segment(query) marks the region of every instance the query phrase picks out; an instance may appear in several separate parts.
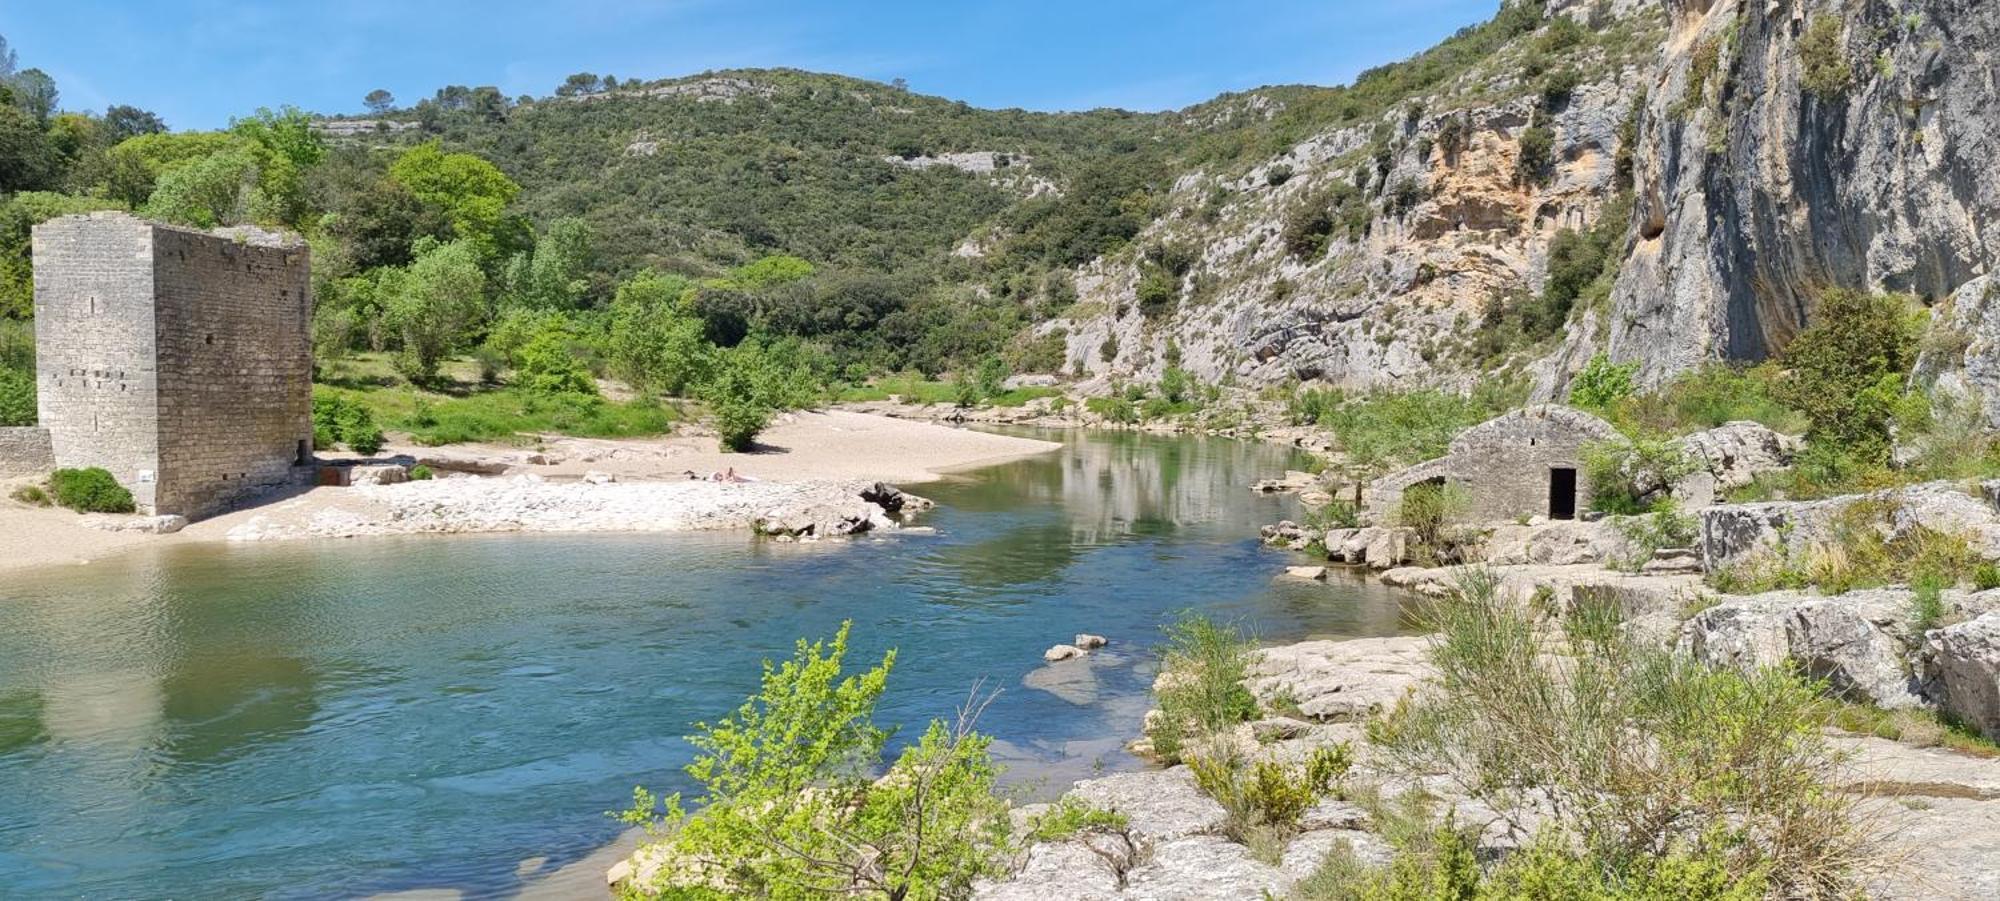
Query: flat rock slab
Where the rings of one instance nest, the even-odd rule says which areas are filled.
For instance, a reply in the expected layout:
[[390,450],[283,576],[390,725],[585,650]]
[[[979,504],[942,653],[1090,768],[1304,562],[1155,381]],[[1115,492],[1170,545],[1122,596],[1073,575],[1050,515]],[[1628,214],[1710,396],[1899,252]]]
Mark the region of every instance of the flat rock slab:
[[1251,666],[1248,687],[1266,705],[1284,699],[1296,702],[1300,713],[1309,720],[1330,721],[1361,718],[1390,707],[1431,673],[1427,660],[1428,640],[1418,635],[1338,641],[1312,641],[1265,649]]
[[1130,833],[1136,842],[1163,842],[1194,835],[1211,834],[1219,831],[1227,818],[1224,808],[1200,791],[1188,767],[1180,766],[1166,770],[1125,773],[1079,782],[1069,794],[1095,807],[1120,812],[1128,818]]

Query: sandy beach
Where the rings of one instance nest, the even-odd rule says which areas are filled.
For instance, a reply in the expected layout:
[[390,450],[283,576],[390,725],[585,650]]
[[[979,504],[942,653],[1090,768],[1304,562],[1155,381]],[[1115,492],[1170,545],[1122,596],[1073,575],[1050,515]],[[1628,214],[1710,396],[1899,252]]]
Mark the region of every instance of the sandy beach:
[[[392,444],[383,457],[452,462],[503,473],[494,476],[347,488],[321,487],[192,524],[176,534],[160,535],[92,529],[75,513],[0,499],[0,573],[41,567],[82,564],[138,546],[164,543],[475,531],[678,531],[740,527],[774,510],[822,505],[852,494],[854,484],[881,481],[905,487],[941,478],[950,472],[1052,451],[1053,443],[845,411],[791,413],[772,426],[751,453],[723,453],[712,436],[681,436],[636,440],[547,438],[534,447],[475,445],[423,448]],[[731,469],[748,482],[722,484],[688,479]]]

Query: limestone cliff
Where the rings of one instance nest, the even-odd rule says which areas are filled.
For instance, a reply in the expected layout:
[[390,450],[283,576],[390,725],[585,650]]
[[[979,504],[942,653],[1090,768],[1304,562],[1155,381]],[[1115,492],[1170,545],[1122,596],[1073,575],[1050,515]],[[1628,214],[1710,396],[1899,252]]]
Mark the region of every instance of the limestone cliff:
[[[1545,15],[1590,23],[1580,44],[1549,49],[1542,29],[1511,40],[1438,88],[1369,118],[1315,134],[1246,172],[1197,169],[1177,179],[1163,215],[1123,252],[1096,261],[1077,272],[1078,306],[1043,330],[1066,334],[1071,367],[1094,376],[1151,380],[1174,360],[1205,379],[1266,383],[1298,378],[1356,386],[1468,385],[1496,368],[1521,369],[1552,347],[1498,357],[1474,347],[1489,308],[1540,289],[1550,240],[1560,228],[1590,228],[1621,188],[1616,159],[1637,100],[1654,81],[1665,19],[1657,7],[1628,3],[1552,3]],[[1140,286],[1161,248],[1191,248],[1196,259],[1175,277],[1172,309],[1148,311],[1140,299]],[[1288,239],[1297,219],[1315,209],[1336,218],[1323,249],[1301,253]],[[1539,175],[1525,171],[1520,158],[1533,130],[1553,136],[1550,162]],[[1255,93],[1229,101],[1228,115],[1271,115],[1280,101]],[[1578,74],[1567,96],[1545,97],[1545,72],[1561,69]]]
[[[1174,358],[1202,377],[1256,383],[1315,378],[1350,386],[1469,385],[1500,373],[1532,375],[1539,398],[1559,397],[1570,374],[1597,351],[1636,364],[1648,384],[1711,359],[1759,360],[1780,349],[1810,320],[1815,296],[1829,285],[1906,292],[1947,307],[1938,318],[1965,337],[1926,362],[2000,398],[2000,311],[1948,309],[1953,292],[1990,270],[2000,198],[2000,6],[1978,0],[1663,0],[1659,3],[1549,3],[1545,16],[1590,20],[1588,41],[1553,53],[1536,43],[1548,29],[1513,40],[1438,89],[1368,120],[1322,131],[1248,172],[1190,171],[1176,182],[1168,211],[1128,249],[1078,271],[1079,305],[1044,330],[1066,333],[1071,366],[1098,377],[1151,380]],[[1588,229],[1627,187],[1633,189],[1631,225],[1612,253],[1622,258],[1608,303],[1579,304],[1556,340],[1480,346],[1488,311],[1543,287],[1550,241],[1560,228]],[[1287,227],[1301,205],[1359,192],[1361,213],[1331,235],[1324,253],[1300,255],[1286,246]],[[1196,247],[1168,310],[1148,312],[1138,297],[1156,247]],[[1583,75],[1566,100],[1550,102],[1533,76],[1538,53]],[[1517,161],[1534,125],[1553,135],[1552,165],[1542,180],[1524,179]]]
[[1635,157],[1638,191],[1630,251],[1616,286],[1607,346],[1613,357],[1639,362],[1649,382],[1710,358],[1757,360],[1781,348],[1811,318],[1814,295],[1825,285],[1903,291],[1935,304],[1989,268],[1997,236],[1988,223],[2000,209],[2000,98],[1994,55],[2000,48],[2000,6],[1976,0],[1889,3],[1852,0],[1666,0],[1669,33],[1640,127]]

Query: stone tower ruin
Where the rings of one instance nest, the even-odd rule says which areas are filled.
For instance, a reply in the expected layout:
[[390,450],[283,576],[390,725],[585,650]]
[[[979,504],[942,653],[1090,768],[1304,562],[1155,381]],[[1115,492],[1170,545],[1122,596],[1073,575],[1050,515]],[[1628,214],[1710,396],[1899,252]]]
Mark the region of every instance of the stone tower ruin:
[[302,241],[253,230],[211,233],[157,224],[122,213],[92,213],[59,218],[33,228],[32,242],[40,427],[46,430],[57,467],[104,467],[131,490],[140,511],[198,518],[222,512],[252,494],[309,480],[312,447],[309,253]]

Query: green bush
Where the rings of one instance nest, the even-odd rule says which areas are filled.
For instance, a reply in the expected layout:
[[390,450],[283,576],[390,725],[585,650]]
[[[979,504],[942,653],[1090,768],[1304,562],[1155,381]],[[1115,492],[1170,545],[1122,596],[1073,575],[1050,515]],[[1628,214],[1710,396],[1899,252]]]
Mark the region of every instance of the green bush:
[[38,420],[36,379],[32,371],[0,366],[0,426],[32,426]]
[[1046,810],[1029,821],[1027,839],[1033,842],[1050,843],[1064,841],[1081,834],[1096,833],[1121,833],[1129,829],[1129,819],[1122,813],[1095,807],[1070,795],[1065,795]]
[[412,467],[409,472],[409,478],[413,481],[421,481],[432,480],[436,477],[433,469],[427,465],[419,464]]
[[57,469],[50,480],[51,491],[57,504],[79,512],[130,513],[136,509],[133,496],[130,491],[118,484],[114,476],[104,468],[93,467],[80,469]]
[[1529,185],[1538,185],[1544,183],[1552,173],[1554,161],[1554,134],[1547,126],[1537,124],[1523,131],[1519,139],[1519,154],[1516,165],[1516,177],[1518,182]]
[[1649,512],[1669,497],[1668,491],[1675,482],[1697,470],[1702,464],[1678,442],[1669,438],[1644,437],[1623,441],[1596,441],[1585,444],[1580,451],[1584,475],[1589,485],[1591,508],[1602,512],[1621,515],[1635,515]]
[[50,506],[52,502],[47,492],[43,487],[38,485],[29,484],[19,486],[10,493],[10,497],[16,501],[33,506],[42,507]]
[[1833,100],[1847,92],[1854,82],[1854,65],[1845,48],[1845,27],[1839,17],[1830,15],[1817,15],[1812,18],[1799,42],[1802,71],[1801,84],[1810,92],[1823,100]]
[[779,899],[858,897],[930,899],[965,897],[974,879],[1001,873],[1010,826],[1006,805],[994,793],[997,770],[990,756],[991,739],[974,731],[976,704],[951,723],[938,719],[883,772],[884,751],[890,732],[875,725],[873,715],[897,656],[893,650],[868,671],[850,675],[844,668],[850,627],[845,623],[830,642],[799,642],[792,661],[765,666],[761,690],[732,714],[688,737],[698,754],[684,770],[702,790],[694,811],[685,810],[678,795],[661,800],[639,788],[624,821],[647,829],[647,843],[668,860],[656,884],[633,887],[638,894],[671,897],[757,897]]
[[1809,439],[1848,450],[1864,462],[1883,462],[1889,455],[1889,427],[1903,395],[1903,377],[1913,366],[1918,350],[1922,321],[1908,297],[1833,289],[1824,292],[1810,315],[1810,324],[1784,349],[1781,359],[1792,374],[1778,385],[1777,397],[1806,416]]
[[1132,400],[1118,396],[1086,398],[1084,405],[1086,410],[1103,418],[1109,422],[1117,424],[1134,424],[1140,420],[1138,408]]
[[1634,376],[1638,364],[1612,364],[1606,354],[1600,353],[1591,358],[1586,365],[1573,379],[1570,386],[1570,401],[1573,406],[1602,413],[1609,411],[1634,393]]
[[1626,629],[1616,603],[1582,599],[1560,621],[1500,595],[1495,574],[1477,568],[1464,574],[1454,595],[1426,607],[1423,626],[1437,633],[1430,653],[1436,676],[1426,689],[1368,727],[1379,761],[1390,775],[1447,774],[1506,824],[1529,833],[1543,823],[1559,823],[1576,837],[1579,852],[1627,873],[1673,855],[1717,863],[1727,886],[1752,886],[1767,877],[1769,892],[1780,897],[1844,897],[1854,893],[1870,862],[1871,833],[1856,796],[1842,792],[1843,760],[1821,730],[1817,684],[1805,682],[1785,668],[1744,673],[1706,665],[1643,642]]
[[1147,732],[1156,755],[1167,761],[1180,760],[1183,752],[1201,740],[1255,717],[1259,709],[1255,698],[1243,684],[1254,652],[1254,643],[1237,627],[1216,622],[1192,611],[1183,615],[1165,629],[1167,640],[1161,669],[1168,675],[1157,683],[1156,694],[1160,715]]
[[2000,588],[2000,566],[1990,562],[1981,562],[1975,568],[1973,575],[1974,587],[1979,591],[1987,591],[1996,588]]
[[1233,840],[1260,848],[1282,848],[1284,842],[1296,834],[1304,814],[1333,790],[1335,782],[1344,776],[1352,764],[1351,746],[1345,743],[1315,748],[1305,763],[1290,765],[1266,758],[1246,766],[1232,755],[1195,756],[1186,760],[1199,788],[1221,805],[1227,814],[1223,831]]
[[353,452],[366,456],[372,456],[380,451],[384,442],[383,432],[376,424],[369,408],[358,400],[351,400],[347,395],[326,389],[316,389],[313,393],[313,419],[315,448],[328,449],[337,444],[344,444]]

